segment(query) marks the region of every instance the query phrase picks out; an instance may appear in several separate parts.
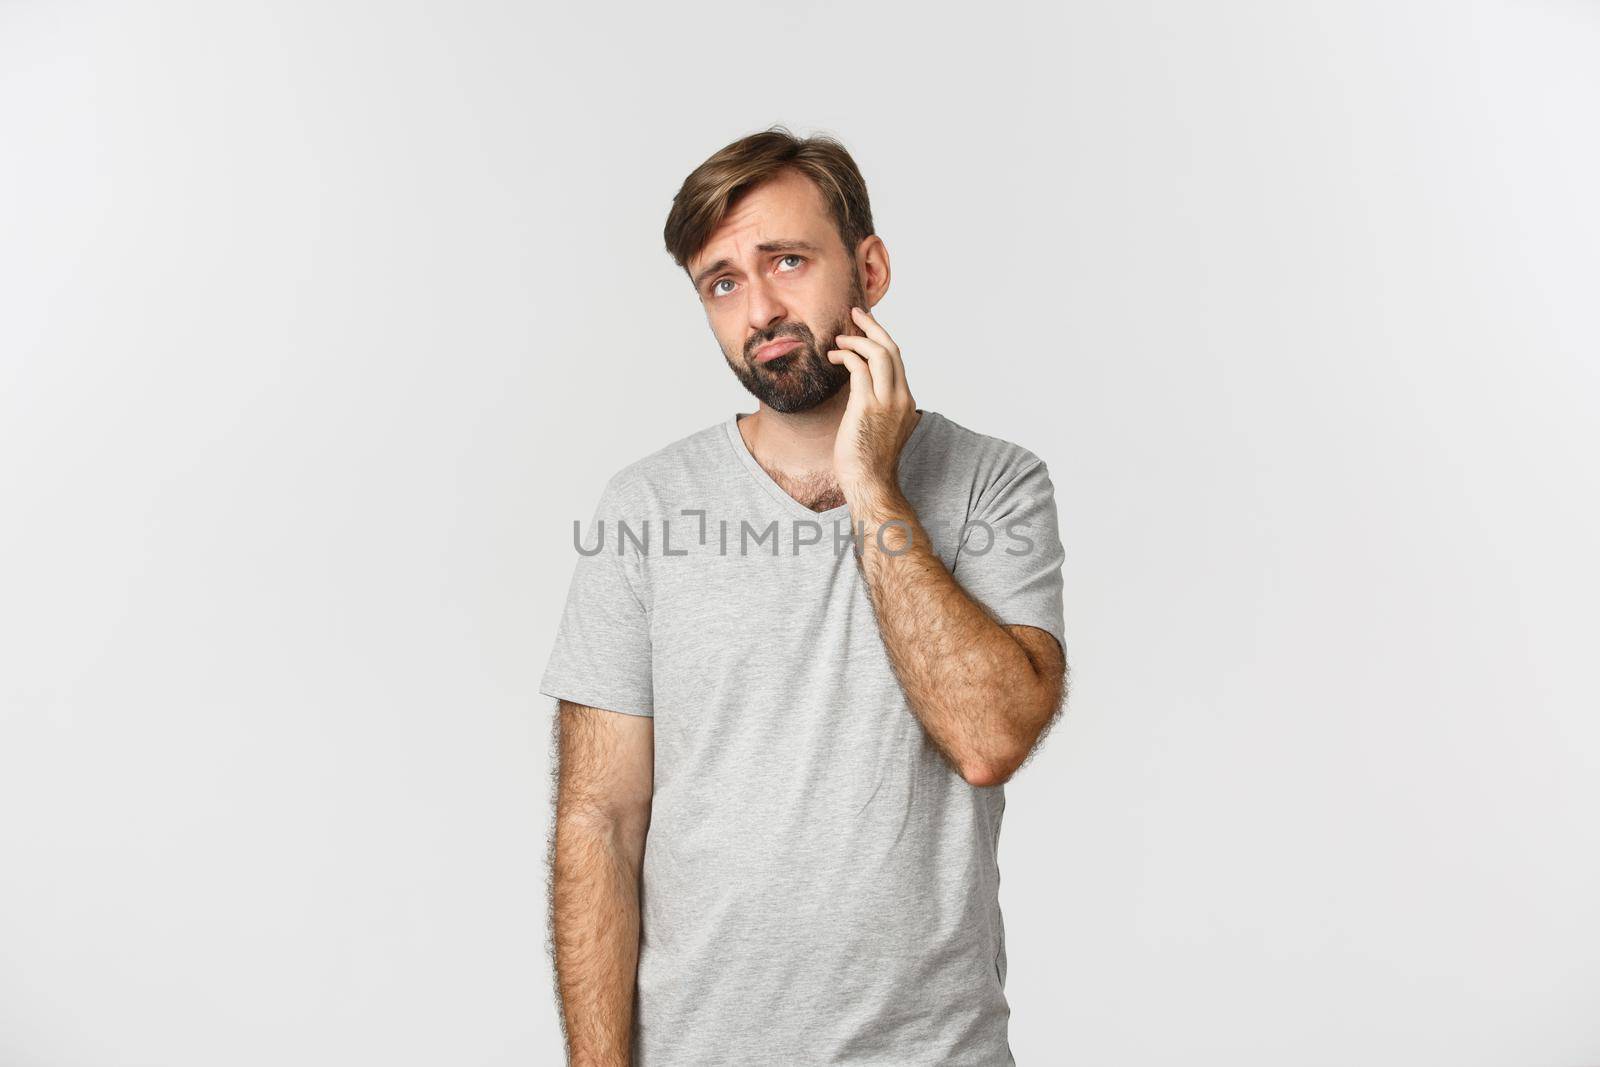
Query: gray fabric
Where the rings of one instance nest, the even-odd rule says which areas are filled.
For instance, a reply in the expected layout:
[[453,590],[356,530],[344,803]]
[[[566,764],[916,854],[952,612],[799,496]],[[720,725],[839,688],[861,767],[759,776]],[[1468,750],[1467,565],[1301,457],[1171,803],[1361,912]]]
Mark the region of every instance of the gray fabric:
[[[890,667],[866,589],[850,551],[848,508],[814,513],[784,493],[751,456],[732,416],[629,465],[610,479],[581,544],[593,548],[604,520],[603,552],[578,559],[541,693],[585,705],[654,718],[655,786],[643,871],[635,1055],[639,1067],[834,1064],[1010,1064],[997,855],[1004,787],[974,788],[946,766],[928,741]],[[946,564],[968,592],[1004,623],[1039,626],[1064,644],[1060,547],[1049,471],[1033,453],[925,410],[901,454],[900,483]],[[616,536],[618,519],[626,524],[646,545]]]

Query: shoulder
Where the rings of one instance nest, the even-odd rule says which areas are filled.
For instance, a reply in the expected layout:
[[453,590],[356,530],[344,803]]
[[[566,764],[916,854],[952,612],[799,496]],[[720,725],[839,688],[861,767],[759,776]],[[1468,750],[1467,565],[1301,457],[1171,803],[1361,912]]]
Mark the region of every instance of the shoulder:
[[923,419],[931,419],[928,438],[924,445],[929,458],[939,465],[969,473],[977,484],[986,484],[1008,480],[1045,464],[1040,455],[1021,444],[1007,438],[970,428],[938,412],[924,411]]
[[923,420],[932,419],[910,469],[905,472],[928,516],[937,521],[995,520],[1003,516],[1053,506],[1055,490],[1041,455],[1011,438],[974,429],[941,414],[924,411]]
[[725,421],[719,421],[670,442],[614,471],[606,481],[602,495],[605,500],[619,504],[645,505],[659,500],[662,495],[693,484],[708,470],[714,469],[728,447]]

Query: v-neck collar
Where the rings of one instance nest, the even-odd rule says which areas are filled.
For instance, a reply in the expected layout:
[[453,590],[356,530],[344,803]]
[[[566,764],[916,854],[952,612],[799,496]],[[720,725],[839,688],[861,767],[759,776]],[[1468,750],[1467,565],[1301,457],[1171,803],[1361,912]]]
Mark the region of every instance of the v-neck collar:
[[[757,482],[787,510],[797,516],[820,522],[847,517],[849,511],[848,504],[819,512],[807,507],[784,490],[759,463],[754,457],[744,439],[738,425],[742,413],[736,413],[724,422],[730,445],[753,479]],[[901,450],[901,462],[912,451],[924,436],[929,423],[936,413],[918,408],[919,419]]]

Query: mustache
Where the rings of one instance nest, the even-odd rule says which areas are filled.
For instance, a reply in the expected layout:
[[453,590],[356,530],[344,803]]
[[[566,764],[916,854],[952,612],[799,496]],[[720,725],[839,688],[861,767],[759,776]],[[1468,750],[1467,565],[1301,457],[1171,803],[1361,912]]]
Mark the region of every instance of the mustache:
[[758,349],[780,339],[791,339],[814,345],[814,338],[810,329],[802,324],[788,330],[779,329],[766,336],[753,337],[747,344],[745,348],[745,354],[747,358],[752,358]]

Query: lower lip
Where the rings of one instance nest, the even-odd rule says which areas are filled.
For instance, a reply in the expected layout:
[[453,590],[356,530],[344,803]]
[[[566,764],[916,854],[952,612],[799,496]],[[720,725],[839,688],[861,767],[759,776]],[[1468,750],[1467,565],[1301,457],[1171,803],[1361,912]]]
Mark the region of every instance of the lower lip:
[[792,340],[769,347],[758,353],[755,362],[764,363],[787,354],[800,346],[801,342],[797,340]]

